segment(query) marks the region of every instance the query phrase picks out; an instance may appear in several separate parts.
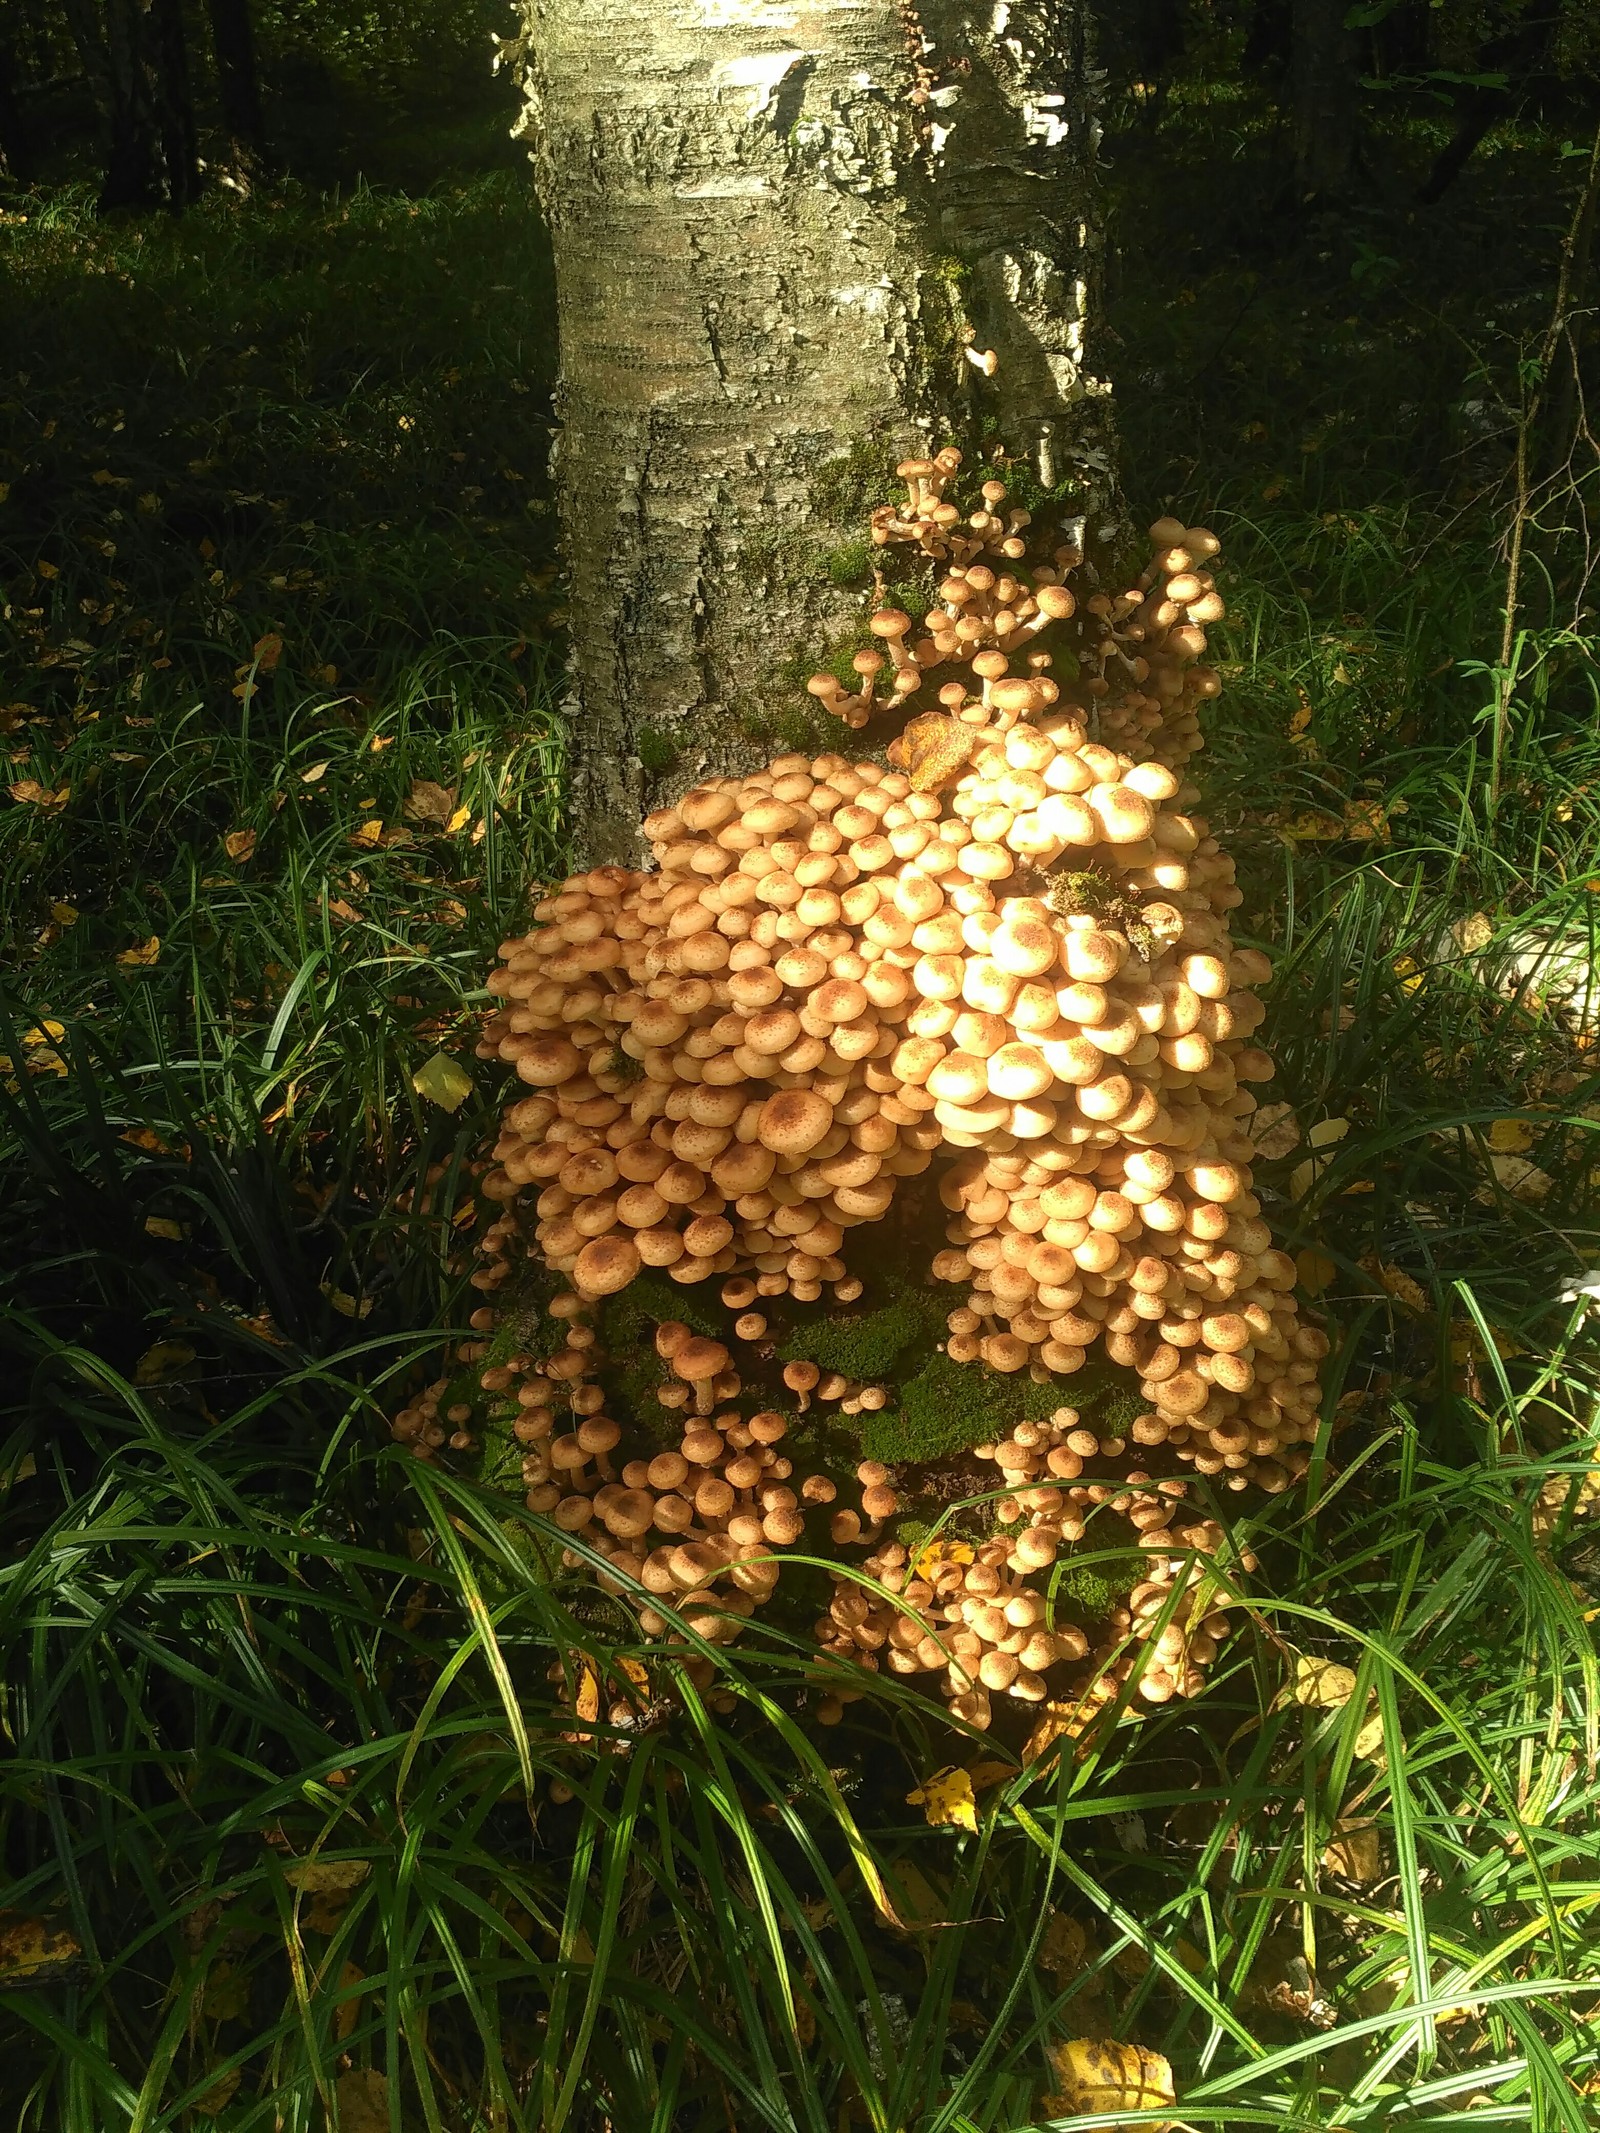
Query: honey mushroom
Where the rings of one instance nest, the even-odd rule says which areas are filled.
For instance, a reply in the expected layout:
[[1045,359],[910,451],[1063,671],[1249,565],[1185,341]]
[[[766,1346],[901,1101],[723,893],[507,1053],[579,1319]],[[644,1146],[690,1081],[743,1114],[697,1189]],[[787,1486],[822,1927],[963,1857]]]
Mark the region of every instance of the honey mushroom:
[[[1136,1376],[1144,1405],[1121,1438],[1083,1428],[1069,1408],[990,1447],[1017,1531],[981,1569],[1018,1581],[1045,1570],[1111,1496],[1087,1464],[1156,1454],[1232,1488],[1284,1489],[1305,1466],[1327,1337],[1297,1318],[1292,1261],[1274,1250],[1250,1183],[1250,1084],[1271,1077],[1271,1061],[1251,1044],[1268,960],[1227,934],[1240,891],[1181,774],[1216,677],[1197,663],[1220,612],[1213,535],[1166,518],[1152,526],[1153,560],[1126,591],[1074,594],[1070,545],[1029,563],[1029,517],[991,480],[966,518],[948,496],[961,454],[904,462],[908,501],[873,514],[873,542],[911,544],[937,568],[937,598],[919,625],[901,608],[874,611],[853,692],[819,675],[811,692],[855,726],[882,709],[913,716],[881,765],[789,753],[748,777],[712,779],[645,821],[656,870],[591,869],[539,901],[531,934],[503,944],[479,1055],[505,1060],[530,1092],[509,1105],[481,1191],[497,1208],[473,1283],[492,1293],[525,1247],[569,1280],[567,1345],[537,1368],[516,1357],[482,1372],[482,1390],[516,1395],[529,1505],[655,1577],[637,1520],[736,1563],[741,1548],[787,1546],[836,1494],[826,1475],[798,1477],[751,1421],[719,1413],[742,1389],[727,1346],[671,1321],[658,1330],[662,1409],[691,1414],[681,1451],[611,1472],[587,1310],[652,1268],[685,1285],[717,1276],[735,1341],[764,1342],[772,1300],[860,1297],[843,1248],[945,1149],[938,1195],[951,1219],[931,1271],[968,1292],[947,1320],[950,1359],[1048,1384],[1081,1371],[1094,1349]],[[870,1613],[835,1627],[856,1651],[921,1652],[967,1723],[985,1723],[992,1694],[1030,1695],[1042,1672],[963,1588],[948,1653],[931,1626],[909,1645]],[[879,1529],[899,1508],[885,1470],[863,1462],[861,1510],[833,1508],[830,1535],[896,1576]],[[395,1434],[421,1457],[470,1446],[470,1405],[439,1412],[443,1379],[396,1416]],[[855,1415],[883,1405],[883,1390],[800,1360],[781,1373],[802,1414],[816,1401]],[[1157,1565],[1183,1484],[1141,1473],[1120,1500]],[[1044,634],[1071,625],[1076,678],[1058,685]],[[1150,1675],[1181,1684],[1204,1669],[1211,1630],[1199,1629],[1183,1667]],[[937,715],[915,701],[946,665],[970,677],[939,682]],[[563,1401],[580,1426],[555,1432]]]

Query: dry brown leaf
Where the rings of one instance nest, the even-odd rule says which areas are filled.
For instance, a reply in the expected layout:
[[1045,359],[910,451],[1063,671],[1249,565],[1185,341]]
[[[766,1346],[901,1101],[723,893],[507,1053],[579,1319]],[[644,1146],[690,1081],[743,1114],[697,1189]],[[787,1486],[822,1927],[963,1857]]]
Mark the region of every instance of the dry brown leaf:
[[1246,1130],[1263,1159],[1276,1159],[1289,1154],[1302,1141],[1301,1127],[1292,1105],[1287,1102],[1275,1102],[1258,1108],[1246,1121]]
[[257,640],[253,647],[253,659],[259,671],[269,673],[276,669],[282,656],[283,640],[277,633],[267,633]]
[[58,1981],[82,1959],[82,1947],[69,1930],[51,1921],[11,1910],[0,1911],[0,1989],[12,1989]]
[[1296,1254],[1295,1259],[1298,1285],[1311,1297],[1320,1296],[1334,1280],[1338,1271],[1336,1263],[1323,1253],[1307,1248]]
[[222,840],[228,857],[238,863],[246,862],[253,856],[257,846],[258,834],[254,828],[244,828],[227,833]]
[[[1042,2101],[1046,2116],[1105,2114],[1118,2111],[1147,2111],[1177,2104],[1172,2069],[1164,2057],[1146,2047],[1107,2040],[1077,2039],[1051,2048],[1060,2090]],[[1164,2133],[1171,2120],[1138,2120],[1143,2133]]]
[[144,1223],[145,1232],[150,1235],[168,1241],[180,1241],[186,1234],[184,1226],[173,1219],[156,1216],[148,1216]]
[[365,1973],[353,1962],[347,1959],[342,1965],[338,1981],[338,1990],[341,1996],[334,2012],[334,2032],[341,2043],[347,2041],[352,2034],[359,2016],[362,1995],[352,1989],[364,1981]]
[[[1513,1198],[1525,1204],[1537,1202],[1545,1198],[1552,1188],[1552,1180],[1544,1170],[1524,1157],[1516,1154],[1491,1152],[1488,1159],[1497,1184]],[[1476,1190],[1474,1197],[1480,1204],[1493,1205],[1495,1194],[1486,1182]]]
[[329,760],[325,759],[312,765],[308,769],[301,773],[300,782],[307,784],[314,784],[320,782],[325,776],[330,765]]
[[1382,1868],[1381,1846],[1377,1825],[1370,1821],[1351,1821],[1338,1824],[1323,1854],[1323,1864],[1326,1869],[1344,1879],[1361,1883],[1371,1883],[1381,1878]]
[[1064,1912],[1051,1912],[1035,1958],[1039,1966],[1065,1980],[1077,1975],[1085,1967],[1090,1955],[1090,1944],[1086,1930],[1077,1919]]
[[356,1890],[371,1872],[370,1862],[363,1860],[328,1860],[317,1858],[286,1867],[285,1878],[291,1888],[311,1899],[301,1915],[303,1925],[313,1932],[330,1933],[335,1929]]
[[233,2098],[242,2081],[243,2071],[242,2067],[235,2066],[225,2070],[193,2103],[192,2108],[203,2116],[214,2117],[219,2115]]
[[362,913],[343,899],[333,899],[328,906],[330,916],[345,923],[354,923],[362,921]]
[[447,825],[456,808],[456,792],[454,787],[446,787],[434,781],[415,780],[404,804],[403,812],[407,820],[433,825],[442,829]]
[[914,792],[935,793],[957,775],[970,758],[977,741],[977,729],[945,714],[928,713],[911,720],[888,748],[889,761],[907,772]]
[[133,1380],[136,1385],[147,1386],[168,1381],[195,1361],[194,1349],[182,1341],[164,1341],[155,1343],[138,1358],[134,1368]]
[[391,2133],[388,2077],[377,2069],[351,2069],[339,2074],[335,2093],[340,2133]]

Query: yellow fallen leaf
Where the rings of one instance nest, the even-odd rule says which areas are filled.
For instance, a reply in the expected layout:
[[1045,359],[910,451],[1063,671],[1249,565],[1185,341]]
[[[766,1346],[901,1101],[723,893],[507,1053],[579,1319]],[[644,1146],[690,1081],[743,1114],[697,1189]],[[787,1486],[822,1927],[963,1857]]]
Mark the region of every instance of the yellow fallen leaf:
[[335,665],[328,664],[312,670],[312,677],[325,687],[332,688],[338,683],[339,671]]
[[1308,1144],[1315,1149],[1322,1149],[1336,1144],[1344,1139],[1350,1131],[1350,1120],[1346,1117],[1331,1117],[1319,1121],[1310,1128],[1307,1137]]
[[253,659],[259,671],[271,673],[278,666],[283,650],[282,637],[276,633],[267,633],[257,640],[253,647]]
[[151,967],[159,958],[161,943],[159,936],[153,935],[140,946],[120,952],[116,958],[117,964],[129,968]]
[[968,1774],[975,1792],[982,1792],[996,1785],[1004,1783],[1017,1775],[1016,1764],[994,1760],[982,1760],[972,1765]]
[[[1490,1153],[1489,1162],[1498,1186],[1517,1200],[1526,1204],[1543,1200],[1551,1190],[1552,1180],[1546,1172],[1523,1156],[1506,1153]],[[1473,1197],[1482,1204],[1491,1206],[1495,1195],[1486,1183],[1478,1189]]]
[[384,836],[384,826],[380,817],[374,816],[358,825],[352,834],[350,842],[369,850],[379,844]]
[[437,1052],[413,1075],[412,1086],[419,1095],[453,1113],[472,1092],[473,1084],[471,1077],[457,1061],[443,1052]]
[[1369,1884],[1379,1879],[1382,1871],[1381,1847],[1377,1825],[1369,1821],[1351,1821],[1338,1824],[1323,1854],[1322,1863],[1326,1869],[1344,1879]]
[[1391,832],[1388,819],[1382,802],[1374,800],[1348,802],[1345,809],[1345,835],[1355,841],[1376,841],[1386,844],[1391,843]]
[[598,1674],[592,1664],[586,1659],[582,1663],[574,1695],[573,1707],[575,1716],[586,1723],[598,1721],[600,1700],[600,1686]]
[[228,832],[222,840],[228,857],[237,862],[248,861],[254,854],[257,844],[257,832],[252,827]]
[[41,1024],[30,1028],[25,1032],[23,1040],[25,1046],[43,1045],[58,1042],[65,1034],[65,1026],[58,1021],[46,1018]]
[[185,1234],[184,1226],[172,1219],[156,1216],[150,1216],[145,1219],[144,1228],[147,1234],[167,1241],[181,1241]]
[[51,1982],[80,1961],[83,1948],[69,1930],[48,1920],[11,1910],[0,1911],[0,1989]]
[[648,1672],[642,1662],[627,1656],[619,1656],[614,1663],[617,1669],[635,1690],[647,1696],[651,1690]]
[[[1060,2091],[1043,2099],[1043,2115],[1060,2117],[1130,2111],[1143,2112],[1177,2105],[1172,2070],[1165,2058],[1146,2047],[1109,2040],[1077,2039],[1051,2048]],[[1164,2133],[1171,2120],[1148,2119],[1137,2121],[1143,2133]]]
[[65,902],[58,901],[52,903],[50,907],[51,918],[55,923],[64,927],[76,923],[80,915],[77,908]]
[[373,735],[368,744],[370,752],[376,753],[381,752],[394,744],[396,736],[390,735]]
[[59,811],[66,805],[72,790],[70,784],[52,790],[31,777],[12,783],[8,789],[12,798],[20,803],[35,805],[47,812]]
[[123,1141],[152,1153],[171,1154],[170,1146],[150,1126],[139,1126],[125,1131],[118,1137]]
[[1379,1279],[1387,1292],[1408,1308],[1420,1314],[1426,1314],[1430,1307],[1427,1295],[1421,1286],[1411,1275],[1401,1268],[1380,1264],[1377,1270]]
[[308,784],[313,784],[321,781],[330,767],[329,760],[325,759],[312,765],[308,769],[301,773],[300,782]]
[[1356,1675],[1349,1667],[1308,1654],[1297,1654],[1295,1676],[1291,1692],[1293,1701],[1303,1706],[1317,1708],[1339,1708],[1348,1702],[1355,1689]]
[[361,921],[362,913],[343,899],[335,899],[330,901],[328,908],[330,916],[344,923],[356,923]]
[[353,1318],[364,1318],[369,1315],[373,1307],[373,1299],[369,1297],[358,1299],[349,1293],[324,1283],[321,1288],[332,1308],[341,1315]]
[[1523,1154],[1533,1145],[1534,1129],[1530,1122],[1519,1118],[1508,1117],[1493,1120],[1487,1135],[1487,1145],[1494,1153]]
[[926,1822],[931,1826],[955,1825],[976,1833],[977,1823],[974,1790],[971,1775],[967,1770],[950,1767],[937,1772],[907,1796],[907,1804],[923,1806]]
[[459,806],[451,814],[445,827],[447,834],[456,834],[465,826],[470,817],[470,806]]
[[1333,841],[1342,839],[1346,834],[1342,820],[1318,811],[1303,811],[1285,820],[1280,826],[1282,835],[1290,841]]
[[59,567],[53,563],[45,560],[39,560],[35,566],[38,575],[42,578],[48,580],[54,580],[60,576]]
[[1309,1296],[1320,1296],[1334,1280],[1338,1271],[1336,1263],[1323,1253],[1307,1248],[1294,1255],[1298,1284]]
[[144,1352],[135,1363],[133,1376],[135,1384],[143,1386],[162,1383],[188,1367],[195,1359],[195,1351],[186,1343],[174,1340],[158,1342]]
[[1309,704],[1302,704],[1292,715],[1289,722],[1288,731],[1291,736],[1296,736],[1305,732],[1312,720],[1312,710]]
[[1462,951],[1468,955],[1478,953],[1494,939],[1495,925],[1486,912],[1475,911],[1452,925],[1451,931]]
[[928,1544],[917,1558],[913,1575],[919,1579],[925,1579],[941,1565],[969,1565],[975,1561],[975,1551],[971,1544],[963,1541],[940,1539]]

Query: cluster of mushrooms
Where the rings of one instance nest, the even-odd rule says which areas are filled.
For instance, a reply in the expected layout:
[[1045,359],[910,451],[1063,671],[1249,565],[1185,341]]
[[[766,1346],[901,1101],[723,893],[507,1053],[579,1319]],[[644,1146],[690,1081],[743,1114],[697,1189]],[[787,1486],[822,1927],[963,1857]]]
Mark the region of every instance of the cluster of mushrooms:
[[[1284,1489],[1306,1466],[1327,1339],[1298,1317],[1293,1261],[1274,1248],[1251,1187],[1249,1117],[1273,1063],[1252,1043],[1268,961],[1228,937],[1240,891],[1182,776],[1215,675],[1197,663],[1221,603],[1208,573],[1215,537],[1162,519],[1151,565],[1125,593],[1079,599],[1067,582],[1083,559],[1067,545],[1028,571],[1025,512],[992,480],[967,515],[945,498],[961,464],[954,449],[901,466],[909,498],[872,515],[874,542],[908,544],[934,569],[925,633],[880,593],[850,691],[826,674],[811,693],[854,730],[880,722],[887,757],[783,754],[753,775],[710,779],[644,822],[655,866],[577,874],[536,906],[534,931],[503,944],[479,1056],[507,1062],[530,1092],[508,1107],[482,1192],[499,1205],[474,1282],[490,1298],[530,1258],[563,1278],[556,1353],[491,1357],[487,1339],[462,1351],[485,1391],[515,1402],[528,1504],[608,1561],[601,1585],[634,1600],[645,1635],[678,1640],[657,1595],[701,1637],[726,1642],[775,1588],[781,1556],[825,1515],[832,1552],[863,1551],[815,1628],[828,1681],[819,1716],[836,1720],[864,1670],[937,1675],[959,1720],[984,1728],[994,1695],[1035,1703],[1194,1694],[1226,1631],[1227,1597],[1205,1565],[1225,1539],[1213,1521],[1183,1518],[1189,1470],[1236,1488]],[[896,1541],[897,1476],[871,1459],[856,1464],[857,1509],[825,1473],[796,1471],[794,1418],[819,1401],[848,1416],[881,1409],[894,1390],[774,1356],[766,1309],[862,1297],[851,1232],[883,1223],[900,1189],[938,1164],[928,1183],[950,1220],[926,1271],[966,1292],[946,1320],[950,1360],[1066,1389],[1089,1361],[1118,1365],[1138,1387],[1137,1413],[1115,1433],[1065,1404],[976,1451],[999,1477],[992,1537],[957,1551]],[[670,1318],[655,1330],[661,1410],[636,1447],[604,1408],[597,1314],[647,1268],[686,1288],[717,1280],[725,1339]],[[1130,1522],[1148,1571],[1095,1643],[1056,1616],[1042,1582],[1103,1509]],[[443,1379],[398,1416],[395,1433],[423,1455],[472,1445],[469,1404],[441,1408]],[[1051,644],[1070,628],[1075,678],[1057,684]],[[683,1429],[677,1449],[658,1449],[663,1420]]]

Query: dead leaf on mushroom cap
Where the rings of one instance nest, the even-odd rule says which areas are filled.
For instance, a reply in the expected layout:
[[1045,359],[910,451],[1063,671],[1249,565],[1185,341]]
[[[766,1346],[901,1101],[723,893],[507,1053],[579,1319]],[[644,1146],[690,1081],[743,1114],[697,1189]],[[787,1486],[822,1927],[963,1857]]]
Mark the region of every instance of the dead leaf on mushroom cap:
[[[1044,2108],[1050,2116],[1095,2115],[1119,2111],[1145,2111],[1177,2104],[1171,2065],[1159,2053],[1142,2046],[1106,2040],[1077,2039],[1051,2048],[1061,2091],[1044,2099]],[[1144,2133],[1164,2133],[1172,2121],[1144,2119],[1136,2121]]]
[[943,713],[928,713],[911,720],[886,750],[890,763],[906,772],[914,792],[935,793],[958,774],[970,758],[979,737],[978,729]]

